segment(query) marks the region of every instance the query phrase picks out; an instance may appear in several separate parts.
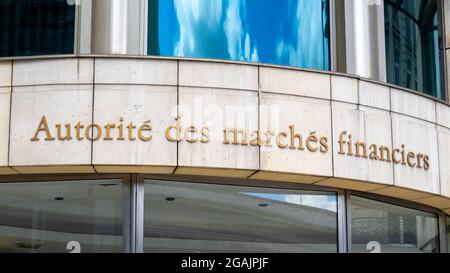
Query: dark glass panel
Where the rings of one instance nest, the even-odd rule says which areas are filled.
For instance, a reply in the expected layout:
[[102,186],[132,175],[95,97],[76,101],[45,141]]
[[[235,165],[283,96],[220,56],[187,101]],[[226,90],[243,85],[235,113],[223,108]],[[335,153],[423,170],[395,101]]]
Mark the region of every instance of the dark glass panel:
[[441,80],[440,44],[442,40],[440,36],[441,24],[437,0],[385,0],[385,19],[386,41],[387,71],[387,76],[388,82],[425,93],[441,99],[445,99],[445,95],[442,87]]
[[0,57],[13,56],[49,55],[62,54],[70,54],[74,53],[75,5],[68,5],[67,0],[0,0]]

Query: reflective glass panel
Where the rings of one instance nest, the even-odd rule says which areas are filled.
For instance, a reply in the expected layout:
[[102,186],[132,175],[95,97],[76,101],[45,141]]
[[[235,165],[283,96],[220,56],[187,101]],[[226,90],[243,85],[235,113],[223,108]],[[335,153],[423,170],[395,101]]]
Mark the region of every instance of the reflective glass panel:
[[337,201],[334,193],[270,189],[230,186],[168,182],[145,181],[144,237],[144,252],[215,252],[272,252],[337,252]]
[[0,57],[13,56],[47,55],[62,54],[74,54],[74,48],[75,10],[75,0],[0,0]]
[[16,253],[62,253],[79,252],[83,253],[114,252],[122,252],[122,215],[123,193],[121,180],[98,180],[94,181],[44,182],[20,183],[0,183],[0,252]]
[[385,19],[386,41],[387,71],[388,82],[425,93],[441,99],[445,99],[441,82],[440,44],[441,40],[440,34],[441,24],[436,0],[409,0],[405,1],[385,0]]
[[351,226],[352,252],[391,253],[434,253],[439,251],[438,220],[436,215],[420,211],[362,198],[355,196],[351,196]]
[[209,0],[149,0],[149,24],[148,55],[154,55],[220,59],[257,62],[301,67],[325,70],[329,70],[329,9],[327,0]]

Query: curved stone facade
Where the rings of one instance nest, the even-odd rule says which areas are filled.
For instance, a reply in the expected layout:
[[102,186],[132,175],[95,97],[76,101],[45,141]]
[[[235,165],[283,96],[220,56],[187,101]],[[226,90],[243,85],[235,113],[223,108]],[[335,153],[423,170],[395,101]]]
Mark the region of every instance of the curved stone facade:
[[410,91],[348,75],[263,65],[203,60],[174,59],[170,58],[86,56],[78,57],[21,59],[0,61],[0,173],[5,177],[17,174],[90,173],[130,173],[196,175],[310,184],[375,193],[421,203],[450,212],[450,106],[444,103]]

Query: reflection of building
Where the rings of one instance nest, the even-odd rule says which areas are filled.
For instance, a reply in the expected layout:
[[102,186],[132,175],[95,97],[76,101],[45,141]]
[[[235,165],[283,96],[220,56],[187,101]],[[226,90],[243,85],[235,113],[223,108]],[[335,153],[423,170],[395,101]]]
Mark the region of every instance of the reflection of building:
[[[409,88],[422,91],[431,90],[440,90],[440,79],[436,75],[440,68],[439,58],[434,57],[440,53],[435,49],[439,47],[438,28],[438,16],[437,12],[436,1],[389,1],[386,1],[385,17],[386,23],[386,50],[388,65],[388,80],[393,83]],[[438,96],[439,92],[432,95]]]
[[110,0],[80,1],[78,5],[68,5],[66,0],[0,1],[0,252],[412,252],[447,252],[450,206],[450,177],[449,172],[450,126],[445,53],[446,34],[441,26],[447,2],[436,0],[385,0],[379,6],[368,0],[341,1],[325,0],[259,1],[241,0]]
[[[370,209],[364,208],[359,208],[356,205],[352,212],[352,218],[353,242],[359,246],[360,250],[364,250],[364,243],[368,241],[376,241],[380,243],[383,248],[388,247],[397,248],[397,252],[401,252],[402,245],[406,251],[407,248],[414,249],[419,252],[436,252],[439,247],[435,237],[429,236],[435,233],[436,227],[433,220],[426,216],[420,216],[413,214],[396,211],[381,210],[376,206]],[[365,205],[368,203],[363,200],[358,200]],[[416,248],[413,246],[421,246]]]

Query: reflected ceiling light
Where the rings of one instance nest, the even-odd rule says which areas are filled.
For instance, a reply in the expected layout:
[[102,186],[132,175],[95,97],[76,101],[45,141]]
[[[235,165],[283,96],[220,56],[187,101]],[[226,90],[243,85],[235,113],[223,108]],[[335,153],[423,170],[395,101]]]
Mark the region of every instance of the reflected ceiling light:
[[35,244],[20,242],[19,242],[14,245],[18,248],[27,249],[38,249],[42,247],[42,244]]
[[100,184],[98,185],[104,187],[117,186],[117,184],[112,184],[114,183],[109,184],[105,183],[106,184]]

